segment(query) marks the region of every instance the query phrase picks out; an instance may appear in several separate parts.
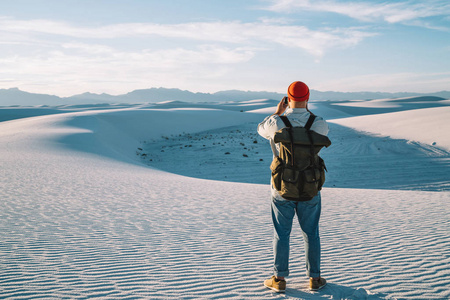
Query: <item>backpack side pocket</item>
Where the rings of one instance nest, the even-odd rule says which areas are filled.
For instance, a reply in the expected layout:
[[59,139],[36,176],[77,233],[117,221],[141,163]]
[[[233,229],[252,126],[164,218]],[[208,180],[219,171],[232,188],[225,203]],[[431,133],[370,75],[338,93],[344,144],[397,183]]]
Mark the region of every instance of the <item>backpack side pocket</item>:
[[272,184],[278,192],[281,190],[281,182],[283,170],[283,162],[281,158],[277,156],[273,160],[270,166]]
[[326,178],[325,175],[325,171],[327,171],[327,169],[324,160],[319,156],[318,155],[319,163],[320,177],[318,189],[321,190]]
[[302,172],[303,178],[303,180],[301,188],[302,192],[302,197],[308,198],[312,199],[318,192],[321,178],[320,171],[319,169],[312,167],[306,169]]

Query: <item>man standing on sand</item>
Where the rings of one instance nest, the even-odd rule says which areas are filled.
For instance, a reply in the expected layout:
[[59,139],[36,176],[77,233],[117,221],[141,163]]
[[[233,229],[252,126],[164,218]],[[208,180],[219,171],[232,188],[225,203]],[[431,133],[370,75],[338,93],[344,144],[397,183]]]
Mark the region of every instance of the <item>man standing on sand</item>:
[[[271,205],[274,230],[273,248],[274,252],[274,274],[271,278],[264,281],[265,286],[277,292],[285,292],[286,286],[285,277],[289,276],[289,243],[293,219],[296,213],[304,238],[306,262],[306,273],[310,280],[310,290],[318,290],[326,285],[326,280],[320,277],[320,251],[319,220],[321,212],[321,198],[320,191],[312,200],[306,201],[292,201],[282,198],[272,185],[271,191],[272,201]],[[269,141],[275,156],[279,151],[279,146],[275,144],[273,139],[276,132],[286,126],[280,117],[285,111],[285,115],[293,126],[300,126],[304,127],[311,113],[307,108],[310,93],[307,85],[299,80],[291,84],[288,89],[288,105],[282,100],[278,105],[276,111],[273,115],[267,117],[258,126],[258,133]],[[320,117],[316,117],[310,129],[322,135],[327,135],[329,130],[326,122]]]

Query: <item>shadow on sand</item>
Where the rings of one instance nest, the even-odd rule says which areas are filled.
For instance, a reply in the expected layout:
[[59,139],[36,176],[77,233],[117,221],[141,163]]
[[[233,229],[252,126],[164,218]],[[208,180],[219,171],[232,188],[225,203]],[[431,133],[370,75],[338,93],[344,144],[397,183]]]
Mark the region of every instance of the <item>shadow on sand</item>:
[[372,293],[368,291],[363,288],[353,288],[345,286],[332,283],[328,283],[322,290],[315,292],[287,287],[285,294],[278,294],[280,299],[288,298],[289,299],[356,299],[364,299],[370,300],[387,299],[391,299],[386,295],[378,293]]

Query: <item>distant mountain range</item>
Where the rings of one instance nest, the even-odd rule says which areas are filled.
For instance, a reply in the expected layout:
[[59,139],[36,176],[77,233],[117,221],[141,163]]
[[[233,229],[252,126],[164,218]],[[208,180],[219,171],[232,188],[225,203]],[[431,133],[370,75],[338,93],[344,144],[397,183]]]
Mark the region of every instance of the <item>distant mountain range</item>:
[[[11,106],[15,105],[26,106],[47,105],[51,106],[60,105],[88,104],[111,103],[140,103],[170,101],[197,102],[214,102],[245,101],[259,99],[272,99],[277,100],[286,95],[280,93],[230,90],[213,93],[194,93],[186,90],[162,88],[155,88],[135,90],[126,94],[120,95],[85,93],[68,97],[60,97],[52,95],[29,93],[16,88],[0,89],[0,106]],[[417,96],[432,96],[450,99],[450,91],[444,91],[432,93],[409,93],[405,92],[399,93],[369,92],[334,92],[330,91],[324,92],[311,90],[311,101],[325,101],[362,100],[389,98],[416,97]]]

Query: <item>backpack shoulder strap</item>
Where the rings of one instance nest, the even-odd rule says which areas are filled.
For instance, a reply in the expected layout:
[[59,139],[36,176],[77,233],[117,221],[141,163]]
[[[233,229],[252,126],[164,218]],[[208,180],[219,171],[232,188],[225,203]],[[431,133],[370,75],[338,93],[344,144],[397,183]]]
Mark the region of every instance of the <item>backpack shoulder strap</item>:
[[280,116],[281,119],[288,129],[288,131],[290,139],[290,149],[292,158],[291,161],[291,166],[294,167],[295,158],[294,155],[294,147],[293,132],[292,134],[293,127],[289,120],[286,116]]
[[293,127],[289,120],[286,116],[282,115],[284,116],[280,116],[281,121],[282,120],[286,127],[291,128]]
[[[311,132],[311,127],[316,117],[313,113],[310,112],[310,116],[306,124],[305,125],[305,129],[307,129],[307,132],[308,138],[310,142],[310,157],[311,165],[315,167],[316,167],[316,163],[314,149],[314,144]],[[314,180],[315,181],[317,180],[315,172],[313,172]]]
[[[312,113],[311,113],[307,121],[307,122],[304,127],[305,128],[308,130],[310,130],[311,127],[315,120],[316,117],[317,116]],[[293,127],[289,120],[286,116],[282,115],[284,116],[280,116],[281,121],[282,120],[286,127],[291,128]]]
[[316,117],[315,115],[311,113],[309,118],[305,126],[305,128],[309,131],[311,128]]

